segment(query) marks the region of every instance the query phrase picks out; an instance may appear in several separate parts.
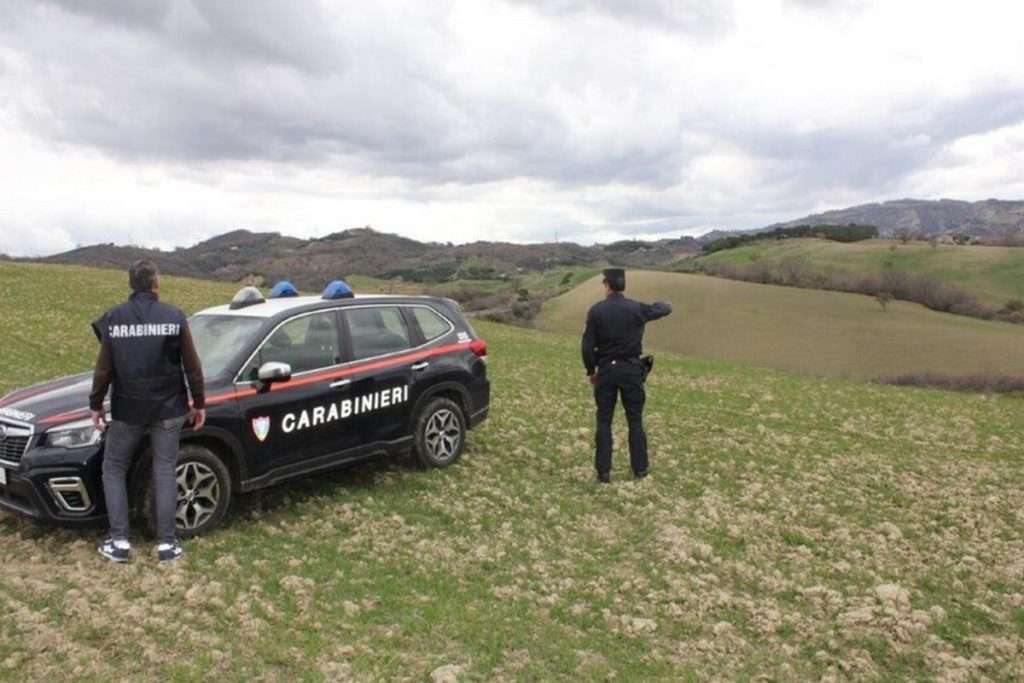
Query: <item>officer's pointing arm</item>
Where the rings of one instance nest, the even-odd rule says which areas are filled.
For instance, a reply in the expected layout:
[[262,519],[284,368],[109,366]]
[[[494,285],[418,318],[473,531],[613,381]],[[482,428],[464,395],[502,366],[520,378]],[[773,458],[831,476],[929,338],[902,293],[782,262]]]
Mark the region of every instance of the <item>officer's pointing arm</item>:
[[673,309],[671,304],[665,300],[661,302],[655,302],[651,304],[641,304],[643,315],[647,322],[659,319],[670,314]]

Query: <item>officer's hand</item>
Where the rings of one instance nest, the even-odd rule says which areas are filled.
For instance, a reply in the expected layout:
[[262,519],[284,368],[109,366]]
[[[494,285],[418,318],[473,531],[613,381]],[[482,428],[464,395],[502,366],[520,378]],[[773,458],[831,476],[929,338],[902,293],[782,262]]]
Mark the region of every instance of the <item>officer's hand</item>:
[[597,376],[596,374],[592,374],[587,377],[591,386],[596,388],[597,382]]
[[206,417],[205,409],[201,409],[191,408],[189,416],[189,420],[193,425],[193,431],[199,431],[204,426]]
[[92,423],[95,429],[101,432],[105,431],[107,424],[103,411],[94,411],[91,412]]

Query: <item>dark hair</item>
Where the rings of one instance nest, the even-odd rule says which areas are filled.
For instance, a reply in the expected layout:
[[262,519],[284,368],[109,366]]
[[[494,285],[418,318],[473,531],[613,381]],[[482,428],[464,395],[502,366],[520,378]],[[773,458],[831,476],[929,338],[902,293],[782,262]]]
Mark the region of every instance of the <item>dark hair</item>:
[[611,268],[603,271],[603,283],[607,284],[610,289],[615,292],[623,292],[625,289],[625,272],[623,269]]
[[151,291],[156,284],[159,273],[157,266],[151,261],[147,260],[138,260],[132,264],[129,270],[129,283],[133,291],[138,292],[144,292]]

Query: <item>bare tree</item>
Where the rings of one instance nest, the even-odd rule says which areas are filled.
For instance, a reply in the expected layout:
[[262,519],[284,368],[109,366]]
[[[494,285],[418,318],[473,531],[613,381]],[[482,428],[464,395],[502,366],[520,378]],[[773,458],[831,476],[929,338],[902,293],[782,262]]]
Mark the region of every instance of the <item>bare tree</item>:
[[916,238],[919,234],[915,228],[908,226],[903,226],[896,228],[893,232],[894,236],[903,244],[907,244],[911,240]]
[[881,307],[883,312],[887,311],[887,307],[893,300],[893,295],[889,292],[880,292],[875,295],[875,299]]
[[792,256],[784,259],[779,263],[780,270],[782,275],[783,282],[791,286],[802,287],[806,285],[810,274],[810,265],[803,259],[796,256]]

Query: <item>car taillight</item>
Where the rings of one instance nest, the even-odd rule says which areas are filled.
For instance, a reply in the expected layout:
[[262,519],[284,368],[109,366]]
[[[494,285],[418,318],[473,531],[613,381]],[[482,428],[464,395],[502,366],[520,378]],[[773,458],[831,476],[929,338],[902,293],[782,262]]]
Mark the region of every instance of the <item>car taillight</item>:
[[485,360],[487,359],[487,349],[485,341],[481,339],[473,340],[469,345],[470,349],[476,356]]

